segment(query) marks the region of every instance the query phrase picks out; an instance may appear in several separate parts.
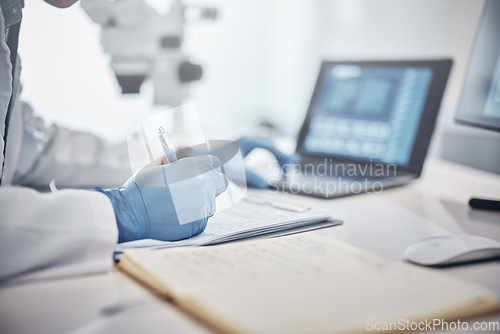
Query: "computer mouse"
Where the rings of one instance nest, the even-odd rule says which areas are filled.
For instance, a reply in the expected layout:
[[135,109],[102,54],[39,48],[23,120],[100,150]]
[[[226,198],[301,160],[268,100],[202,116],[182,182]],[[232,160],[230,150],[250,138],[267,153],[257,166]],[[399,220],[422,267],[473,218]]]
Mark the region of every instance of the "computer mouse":
[[478,261],[500,257],[500,242],[487,238],[470,235],[443,235],[424,239],[407,247],[405,251],[405,258],[409,261],[416,264],[427,266],[440,266],[456,264],[466,262]]

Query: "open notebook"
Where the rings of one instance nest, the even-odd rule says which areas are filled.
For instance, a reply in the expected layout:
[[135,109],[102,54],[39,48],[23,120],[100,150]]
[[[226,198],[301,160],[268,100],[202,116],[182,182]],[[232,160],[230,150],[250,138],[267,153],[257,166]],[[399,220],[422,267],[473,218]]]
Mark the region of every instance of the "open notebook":
[[316,210],[286,202],[266,200],[255,196],[247,196],[242,201],[210,218],[205,231],[198,235],[188,239],[172,242],[167,242],[151,239],[147,239],[118,244],[117,253],[121,253],[124,249],[133,248],[148,248],[155,249],[186,246],[194,246],[209,245],[261,236],[273,236],[338,225],[343,223],[341,219],[335,218],[329,210]]
[[370,325],[378,322],[421,321],[436,319],[452,320],[478,314],[499,308],[499,301],[493,293],[479,286],[447,276],[436,271],[402,263],[387,262],[370,254],[335,240],[309,233],[284,237],[205,247],[167,249],[154,251],[141,249],[126,250],[118,267],[145,283],[161,294],[170,297],[175,304],[211,327],[223,333],[285,333],[289,334],[340,333],[344,334],[366,332]]

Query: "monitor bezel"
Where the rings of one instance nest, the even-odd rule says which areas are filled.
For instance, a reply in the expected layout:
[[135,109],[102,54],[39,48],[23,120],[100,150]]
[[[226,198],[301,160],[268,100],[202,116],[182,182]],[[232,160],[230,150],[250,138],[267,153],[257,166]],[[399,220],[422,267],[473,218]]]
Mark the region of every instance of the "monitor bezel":
[[[473,46],[470,53],[468,64],[459,104],[455,117],[456,122],[462,124],[471,125],[485,129],[496,131],[500,131],[500,118],[488,117],[483,115],[486,97],[480,101],[476,98],[477,85],[484,81],[485,72],[494,72],[500,55],[500,39],[489,38],[491,34],[496,35],[500,35],[500,21],[498,18],[500,14],[500,1],[490,1],[485,4],[481,19],[475,35]],[[489,84],[491,86],[491,79]]]
[[395,164],[398,171],[413,173],[420,175],[427,153],[435,126],[439,110],[453,62],[451,58],[442,58],[444,59],[421,60],[377,60],[371,61],[367,60],[345,61],[323,61],[318,75],[316,83],[306,116],[299,133],[296,152],[300,154],[304,162],[317,161],[325,158],[340,164],[345,163],[351,163],[368,164],[372,163],[385,164],[382,162],[366,159],[348,158],[334,154],[322,153],[314,153],[307,151],[304,147],[304,143],[313,114],[314,109],[320,89],[323,83],[324,74],[331,66],[340,65],[376,66],[397,67],[426,67],[431,69],[433,73],[428,93],[417,132],[414,146],[412,150],[408,164],[404,165]]

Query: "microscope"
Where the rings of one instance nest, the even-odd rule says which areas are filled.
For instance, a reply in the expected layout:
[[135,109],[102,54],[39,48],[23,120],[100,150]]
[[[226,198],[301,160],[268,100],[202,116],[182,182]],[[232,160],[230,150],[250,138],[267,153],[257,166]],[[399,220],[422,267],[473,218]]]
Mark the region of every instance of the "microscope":
[[189,9],[192,18],[200,20],[214,20],[218,17],[216,8],[185,6],[181,0],[173,0],[167,14],[163,15],[144,0],[82,0],[80,4],[92,20],[101,26],[101,41],[105,52],[112,56],[110,65],[124,94],[139,93],[141,86],[146,79],[151,80],[154,88],[154,104],[174,107],[180,105],[189,93],[189,83],[202,79],[202,67],[190,61],[181,48],[184,38],[184,26],[187,22],[186,13]]

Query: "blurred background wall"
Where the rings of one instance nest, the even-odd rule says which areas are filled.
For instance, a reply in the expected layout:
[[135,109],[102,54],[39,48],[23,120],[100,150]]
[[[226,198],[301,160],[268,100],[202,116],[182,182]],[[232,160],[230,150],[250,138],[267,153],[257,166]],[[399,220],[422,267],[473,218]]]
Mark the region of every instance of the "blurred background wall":
[[[235,136],[262,130],[262,124],[272,125],[274,134],[296,136],[306,112],[321,60],[326,59],[404,59],[442,57],[451,56],[455,62],[443,104],[431,151],[434,155],[500,173],[500,140],[498,134],[454,124],[453,118],[459,99],[469,53],[483,5],[483,0],[300,0],[296,1],[276,0],[235,1],[231,0],[200,0],[190,3],[217,6],[220,16],[216,21],[187,24],[184,49],[193,60],[203,65],[204,78],[192,86],[190,99],[196,102],[205,131],[208,137]],[[109,57],[102,52],[99,27],[91,21],[78,5],[62,10],[51,7],[40,0],[26,2],[20,47],[23,64],[24,96],[47,121],[96,133],[114,141],[123,140],[130,127],[159,108],[152,105],[152,88],[145,83],[140,95],[122,96],[109,65]],[[497,154],[472,157],[460,151],[469,143],[475,152],[473,141],[491,144]],[[149,0],[160,10],[164,10],[167,0]]]

